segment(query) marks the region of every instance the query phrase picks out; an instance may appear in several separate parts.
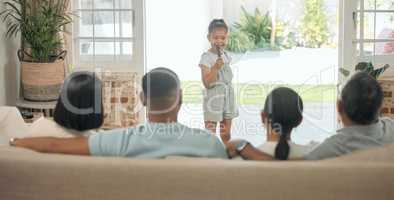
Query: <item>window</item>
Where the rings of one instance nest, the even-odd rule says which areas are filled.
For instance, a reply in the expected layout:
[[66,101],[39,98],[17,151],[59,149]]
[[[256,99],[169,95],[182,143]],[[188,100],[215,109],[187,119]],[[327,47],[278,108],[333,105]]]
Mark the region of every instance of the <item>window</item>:
[[[143,0],[74,0],[73,9],[77,16],[74,21],[73,34],[74,64],[78,67],[87,68],[99,66],[111,68],[129,68],[139,62],[138,68],[143,68],[143,57],[143,35]],[[135,48],[142,52],[136,53]],[[138,24],[135,20],[139,20]],[[140,69],[136,71],[141,71]]]
[[[385,64],[394,65],[394,0],[353,0],[349,1],[344,1],[344,36],[344,50],[345,67],[348,68],[358,62],[372,62],[379,67]],[[351,51],[351,55],[347,53]]]
[[383,62],[384,57],[391,55],[394,55],[394,0],[359,0],[358,3],[358,7],[356,11],[355,17],[357,22],[357,37],[354,43],[357,43],[357,53],[360,60],[367,58],[378,59]]

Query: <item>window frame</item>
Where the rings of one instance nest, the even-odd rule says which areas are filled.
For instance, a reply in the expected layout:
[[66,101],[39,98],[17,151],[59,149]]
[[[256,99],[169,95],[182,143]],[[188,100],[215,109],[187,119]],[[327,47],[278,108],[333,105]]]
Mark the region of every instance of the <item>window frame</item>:
[[[144,0],[132,0],[132,7],[127,9],[113,7],[108,9],[94,9],[94,0],[93,1],[92,9],[80,8],[78,6],[80,0],[72,0],[72,12],[76,14],[74,17],[74,22],[72,26],[72,41],[70,42],[72,47],[72,63],[77,70],[82,69],[92,70],[98,67],[104,70],[113,70],[134,71],[143,74],[145,67],[145,43],[144,39],[145,31],[145,5]],[[79,37],[79,24],[80,20],[78,16],[79,12],[92,12],[92,19],[94,22],[94,15],[96,11],[108,11],[112,12],[114,23],[117,15],[118,14],[119,25],[123,21],[119,12],[131,12],[132,21],[132,37],[116,37],[115,32],[115,26],[114,29],[114,37],[95,37],[94,24],[92,28],[92,37]],[[93,55],[80,56],[79,40],[90,40],[94,43],[98,39],[104,39],[114,43],[114,51],[122,51],[115,47],[115,45],[121,46],[118,42],[131,42],[132,44],[131,55],[95,55],[95,49]],[[93,44],[93,49],[95,48]]]
[[[371,61],[375,65],[389,64],[394,66],[394,54],[376,55],[376,43],[385,42],[394,42],[394,38],[390,39],[377,39],[376,26],[376,13],[394,13],[394,9],[381,10],[379,9],[364,9],[364,0],[342,0],[343,11],[341,15],[343,17],[342,21],[341,30],[342,46],[340,58],[340,66],[349,70],[354,71],[353,67],[359,62]],[[370,13],[374,14],[374,38],[365,38],[364,27],[364,13]],[[373,43],[374,49],[372,55],[364,55],[364,45]],[[361,21],[358,23],[358,17]],[[359,50],[357,49],[357,45],[359,45]],[[361,26],[358,28],[358,24]]]

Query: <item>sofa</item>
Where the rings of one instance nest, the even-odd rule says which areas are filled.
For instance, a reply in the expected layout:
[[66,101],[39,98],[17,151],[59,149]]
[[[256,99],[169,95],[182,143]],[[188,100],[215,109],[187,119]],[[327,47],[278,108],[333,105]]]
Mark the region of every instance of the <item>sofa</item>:
[[341,199],[348,200],[355,199],[360,200],[369,199],[390,200],[394,199],[394,145],[354,153],[350,155],[321,161],[250,161],[178,157],[152,160],[144,159],[77,156],[39,153],[29,150],[4,145],[0,147],[0,200],[81,200],[170,199],[188,200],[201,199],[247,199],[316,200],[334,200]]

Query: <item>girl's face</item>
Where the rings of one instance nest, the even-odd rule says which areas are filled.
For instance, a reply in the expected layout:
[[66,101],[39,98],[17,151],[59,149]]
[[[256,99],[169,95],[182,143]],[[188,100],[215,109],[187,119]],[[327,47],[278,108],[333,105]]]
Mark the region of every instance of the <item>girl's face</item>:
[[212,48],[216,48],[216,46],[218,46],[222,49],[224,49],[227,44],[228,34],[227,30],[224,28],[215,28],[213,32],[208,35],[208,39],[211,44]]

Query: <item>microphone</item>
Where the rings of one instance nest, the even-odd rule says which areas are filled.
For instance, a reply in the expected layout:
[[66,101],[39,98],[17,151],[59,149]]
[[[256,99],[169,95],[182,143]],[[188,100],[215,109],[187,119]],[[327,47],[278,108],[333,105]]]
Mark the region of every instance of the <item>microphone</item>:
[[218,53],[218,58],[221,58],[222,54],[221,49],[218,44],[217,46],[216,44],[217,55]]

